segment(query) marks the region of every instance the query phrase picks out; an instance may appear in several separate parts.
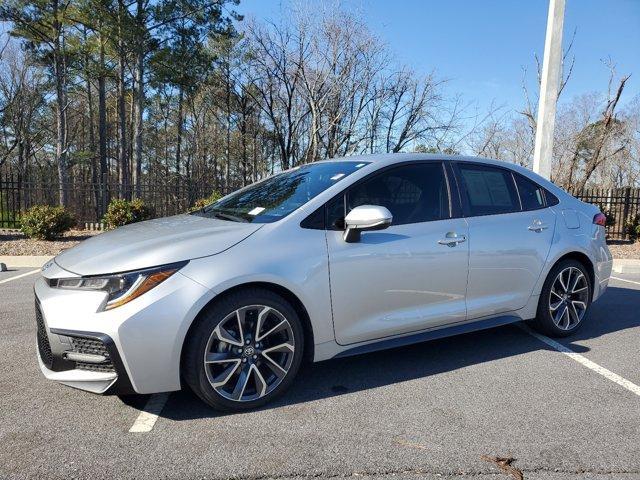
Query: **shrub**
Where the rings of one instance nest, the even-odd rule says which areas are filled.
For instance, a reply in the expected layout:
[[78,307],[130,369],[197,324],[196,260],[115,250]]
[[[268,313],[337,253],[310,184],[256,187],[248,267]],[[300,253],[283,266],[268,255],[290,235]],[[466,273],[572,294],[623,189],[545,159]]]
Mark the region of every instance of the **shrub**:
[[135,199],[130,201],[122,199],[115,199],[110,202],[106,213],[103,219],[106,229],[113,229],[121,226],[146,220],[152,217],[152,210],[144,204],[143,200],[139,199]]
[[29,238],[33,238],[43,240],[51,240],[60,236],[75,225],[75,220],[71,214],[62,207],[56,207],[45,205],[36,205],[21,213],[20,224],[21,222],[21,231]]
[[201,209],[208,205],[213,203],[223,196],[217,191],[213,191],[208,197],[199,199],[195,201],[194,205],[189,210],[189,212],[193,212]]
[[[18,227],[20,222],[16,222],[19,218],[17,218],[13,211],[1,209],[0,214],[0,228],[11,228],[18,223]],[[4,194],[0,191],[0,205],[9,205],[8,200]]]
[[625,231],[629,236],[631,240],[636,240],[640,239],[640,213],[625,223]]

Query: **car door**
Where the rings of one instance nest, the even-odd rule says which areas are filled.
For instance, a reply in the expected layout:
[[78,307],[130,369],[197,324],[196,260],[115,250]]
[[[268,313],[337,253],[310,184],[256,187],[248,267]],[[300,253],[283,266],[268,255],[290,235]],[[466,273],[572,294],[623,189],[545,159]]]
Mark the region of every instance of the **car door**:
[[[339,344],[349,344],[416,331],[466,320],[465,298],[467,279],[468,249],[466,221],[453,213],[447,174],[443,163],[434,161],[395,166],[365,178],[328,205],[328,225],[338,225],[335,229],[327,231],[332,305],[336,338]],[[379,205],[388,208],[393,216],[392,225],[385,230],[372,232],[363,232],[359,242],[349,243],[344,241],[341,221],[349,210],[360,205]]]
[[458,163],[456,167],[456,176],[460,186],[464,209],[469,228],[469,276],[467,294],[467,304],[468,318],[477,318],[515,310],[525,306],[541,273],[551,246],[555,224],[555,213],[545,206],[543,189],[533,182],[505,168],[476,163]]

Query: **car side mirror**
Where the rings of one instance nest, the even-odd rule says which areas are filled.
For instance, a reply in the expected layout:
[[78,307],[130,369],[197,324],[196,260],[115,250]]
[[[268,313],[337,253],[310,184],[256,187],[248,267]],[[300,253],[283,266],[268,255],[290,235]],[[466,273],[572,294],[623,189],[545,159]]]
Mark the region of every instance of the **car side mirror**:
[[362,231],[369,231],[385,229],[392,224],[393,217],[389,210],[383,206],[369,205],[364,205],[353,208],[345,218],[345,225],[344,240],[349,243],[354,243],[360,241]]

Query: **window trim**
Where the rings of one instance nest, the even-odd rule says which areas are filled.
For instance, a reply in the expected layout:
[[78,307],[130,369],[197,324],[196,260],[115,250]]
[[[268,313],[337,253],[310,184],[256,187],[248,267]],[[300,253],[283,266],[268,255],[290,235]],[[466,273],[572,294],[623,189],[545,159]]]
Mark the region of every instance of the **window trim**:
[[[328,205],[342,195],[344,213],[346,217],[347,199],[348,192],[362,183],[394,169],[407,166],[440,163],[444,176],[447,189],[449,208],[449,217],[438,220],[432,220],[421,222],[406,223],[401,225],[412,225],[450,219],[463,217],[461,206],[454,200],[455,192],[459,192],[455,175],[450,175],[447,166],[447,164],[452,162],[439,159],[430,159],[426,160],[412,160],[395,163],[380,168],[370,173],[364,177],[347,186],[341,191],[332,197],[306,217],[299,225],[303,228],[321,229],[305,225],[308,219],[312,217],[320,209],[324,209],[324,231],[340,231],[344,228],[333,228],[329,225],[328,212]],[[392,222],[391,227],[395,226]]]
[[454,168],[454,162],[450,161],[445,161],[444,163],[448,176],[448,181],[451,194],[451,198],[450,199],[452,207],[451,212],[451,218],[464,218],[464,213],[461,189]]

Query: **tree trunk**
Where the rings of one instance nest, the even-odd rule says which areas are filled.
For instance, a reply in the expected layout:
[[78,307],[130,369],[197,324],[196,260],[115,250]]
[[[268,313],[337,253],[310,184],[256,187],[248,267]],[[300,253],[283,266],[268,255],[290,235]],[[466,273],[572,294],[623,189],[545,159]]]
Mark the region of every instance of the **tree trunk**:
[[177,178],[177,182],[179,181],[179,177],[181,164],[181,146],[183,133],[184,123],[183,116],[184,118],[184,91],[182,86],[179,87],[178,102],[177,127],[176,149],[175,164]]
[[248,108],[246,102],[246,98],[244,98],[241,106],[242,108],[242,119],[240,125],[240,132],[242,152],[242,157],[241,161],[242,167],[242,185],[243,187],[247,185],[248,161],[248,154],[247,142],[248,126]]
[[146,29],[145,0],[137,0],[136,20],[136,24],[139,34],[138,41],[135,52],[135,82],[136,86],[135,99],[135,113],[133,139],[134,146],[133,150],[134,158],[134,164],[133,181],[135,188],[135,196],[139,198],[141,194],[142,156],[143,146],[143,116],[145,103],[144,84],[145,36]]
[[[142,158],[143,144],[143,116],[145,100],[144,85],[144,47],[142,39],[136,49],[136,76],[135,80],[136,84],[136,106],[134,128],[134,159],[135,167],[134,174],[135,196],[140,197],[141,193]],[[141,7],[141,0],[138,0],[139,10]]]
[[602,153],[609,135],[611,133],[612,123],[615,118],[615,110],[624,89],[629,76],[625,76],[621,80],[614,96],[610,97],[606,107],[603,113],[603,119],[601,125],[602,131],[600,135],[590,159],[585,164],[583,178],[577,184],[577,189],[584,189],[591,176],[599,165],[604,161]]
[[64,54],[62,45],[63,39],[63,35],[62,26],[59,19],[59,4],[58,0],[52,0],[54,13],[53,18],[54,40],[53,56],[54,58],[54,69],[56,93],[56,159],[58,170],[59,192],[59,204],[64,207],[68,206],[68,188],[69,176],[67,160],[67,136],[66,113],[67,104],[66,87],[66,76],[65,63],[63,57]]
[[[87,105],[89,150],[91,154],[90,166],[91,170],[92,191],[95,205],[95,214],[98,220],[100,216],[100,193],[97,150],[95,141],[94,118],[94,112],[93,95],[91,82],[90,61],[89,55],[85,55],[85,67],[86,85]],[[84,31],[86,41],[86,30],[85,33]]]
[[106,212],[108,200],[108,187],[107,183],[108,179],[107,150],[107,129],[106,106],[106,90],[105,67],[105,52],[103,39],[101,35],[100,42],[100,60],[98,82],[98,127],[99,159],[100,173],[99,177],[100,187],[100,198],[98,215],[100,219]]
[[124,40],[123,24],[124,6],[122,2],[119,2],[118,49],[117,87],[118,101],[118,155],[119,173],[120,193],[122,198],[130,199],[130,182],[127,141],[126,122],[126,107],[125,84],[126,54]]
[[253,147],[252,154],[253,152],[253,158],[252,181],[256,182],[258,177],[257,164],[257,159],[258,155],[257,146],[258,129],[260,124],[258,119],[254,128],[252,147]]
[[231,134],[231,90],[230,67],[229,60],[228,58],[225,66],[226,82],[226,94],[225,99],[226,115],[225,156],[225,172],[224,185],[225,191],[222,193],[227,194],[230,190],[230,182],[231,160],[230,150]]

